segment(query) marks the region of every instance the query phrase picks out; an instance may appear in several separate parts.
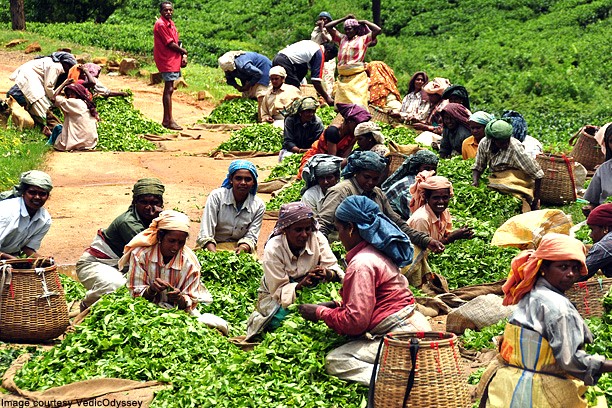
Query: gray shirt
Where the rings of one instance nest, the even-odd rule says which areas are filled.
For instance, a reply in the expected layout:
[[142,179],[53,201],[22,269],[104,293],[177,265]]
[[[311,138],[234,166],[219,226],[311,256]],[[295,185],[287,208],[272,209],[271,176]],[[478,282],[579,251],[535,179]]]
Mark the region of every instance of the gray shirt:
[[599,205],[604,203],[608,197],[612,196],[612,160],[608,160],[599,166],[594,175],[584,195],[584,199],[589,201],[592,205]]

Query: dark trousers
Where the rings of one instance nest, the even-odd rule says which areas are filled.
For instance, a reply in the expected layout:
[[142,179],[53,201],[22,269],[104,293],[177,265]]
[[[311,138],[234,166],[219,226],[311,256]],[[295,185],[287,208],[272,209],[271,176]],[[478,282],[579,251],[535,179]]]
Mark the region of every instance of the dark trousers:
[[287,74],[284,82],[287,84],[292,85],[298,88],[300,87],[302,81],[306,75],[308,71],[308,66],[306,63],[300,64],[295,64],[290,61],[288,57],[283,54],[277,53],[272,62],[272,66],[280,66],[284,68]]

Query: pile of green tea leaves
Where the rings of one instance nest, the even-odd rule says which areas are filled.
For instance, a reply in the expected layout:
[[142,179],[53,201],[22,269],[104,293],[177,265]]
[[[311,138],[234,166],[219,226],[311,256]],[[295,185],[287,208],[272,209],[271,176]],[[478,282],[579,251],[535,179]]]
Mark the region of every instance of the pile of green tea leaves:
[[[585,319],[594,337],[594,342],[585,345],[585,350],[591,354],[599,354],[604,356],[608,359],[612,359],[612,349],[609,344],[612,344],[612,297],[609,293],[603,300],[605,314],[600,318],[595,318]],[[604,395],[607,401],[609,407],[612,405],[612,375],[609,373],[604,373],[595,386],[589,388],[586,395],[588,401],[591,405],[597,396]]]
[[217,150],[224,151],[250,151],[274,153],[278,152],[282,149],[283,137],[282,130],[267,123],[257,124],[232,132],[230,139],[218,146]]
[[[264,406],[305,407],[364,407],[368,388],[340,380],[325,373],[324,360],[325,354],[345,340],[321,323],[314,324],[306,321],[296,313],[290,313],[276,331],[263,334],[260,345],[250,352],[242,351],[215,330],[210,329],[182,311],[163,309],[141,298],[132,299],[125,288],[105,297],[93,306],[89,316],[55,348],[33,358],[16,376],[17,385],[26,389],[43,389],[95,377],[111,377],[138,380],[156,380],[171,383],[172,387],[156,394],[151,407],[231,407]],[[254,308],[257,289],[263,272],[260,264],[249,255],[228,252],[206,253],[199,250],[197,254],[203,265],[202,279],[215,300],[210,306],[200,306],[201,311],[213,313],[239,328],[237,332],[244,333],[244,321]],[[298,303],[316,303],[337,297],[339,283],[332,283],[300,291]]]
[[381,131],[385,137],[386,144],[389,144],[389,142],[394,142],[399,145],[416,144],[415,139],[417,135],[416,131],[411,128],[402,126],[394,127],[392,125],[384,123],[378,123],[381,127]]
[[464,348],[472,350],[480,351],[483,349],[490,349],[495,350],[495,345],[492,338],[503,335],[504,330],[507,323],[507,319],[502,319],[497,323],[483,328],[479,330],[466,329],[464,333],[461,337],[461,342]]
[[273,168],[269,175],[264,181],[268,181],[284,177],[293,176],[297,175],[303,155],[304,154],[292,154],[292,155],[284,157],[281,163],[280,163]]
[[139,136],[145,134],[154,134],[158,135],[167,133],[167,130],[157,123],[144,117],[140,111],[136,110],[133,106],[133,95],[127,97],[114,97],[110,98],[96,97],[94,101],[101,120],[98,124],[98,134],[99,138],[97,147],[102,150],[113,151],[132,151],[155,150],[157,145]]
[[320,108],[316,111],[316,115],[320,118],[325,126],[328,126],[332,121],[338,114],[338,113],[333,106],[325,106]]
[[292,183],[280,190],[280,192],[266,204],[266,210],[279,210],[283,204],[292,202],[301,201],[301,190],[305,185],[304,180],[294,180]]
[[244,98],[238,98],[224,101],[215,108],[208,117],[204,118],[203,122],[213,124],[252,124],[257,123],[258,118],[257,113],[257,101]]
[[86,290],[84,286],[80,282],[76,281],[68,276],[60,273],[60,281],[64,290],[65,296],[67,302],[71,302],[75,300],[79,300],[85,297]]

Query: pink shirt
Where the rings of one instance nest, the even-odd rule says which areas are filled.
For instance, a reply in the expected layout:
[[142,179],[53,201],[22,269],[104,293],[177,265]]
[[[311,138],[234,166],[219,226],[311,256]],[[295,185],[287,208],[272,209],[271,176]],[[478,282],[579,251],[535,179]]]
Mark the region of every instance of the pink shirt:
[[348,264],[342,288],[340,292],[342,299],[341,305],[335,308],[328,308],[320,305],[316,311],[317,317],[325,322],[328,326],[341,335],[359,336],[373,329],[387,317],[414,303],[415,299],[408,287],[408,281],[393,262],[367,242],[364,241],[347,253],[346,258]]
[[362,36],[356,35],[351,39],[349,40],[347,36],[338,32],[333,41],[339,43],[338,60],[337,66],[340,68],[345,67],[349,68],[364,64],[365,57],[368,46],[372,40],[371,33]]
[[452,232],[452,221],[449,210],[447,209],[443,212],[439,218],[436,215],[427,203],[416,210],[410,217],[407,222],[408,226],[419,231],[424,232],[431,236],[432,239],[440,240]]
[[178,45],[179,39],[179,35],[173,20],[167,20],[160,16],[155,23],[154,28],[154,59],[159,72],[179,72],[181,67],[181,61],[182,57],[180,53],[167,47],[172,41]]

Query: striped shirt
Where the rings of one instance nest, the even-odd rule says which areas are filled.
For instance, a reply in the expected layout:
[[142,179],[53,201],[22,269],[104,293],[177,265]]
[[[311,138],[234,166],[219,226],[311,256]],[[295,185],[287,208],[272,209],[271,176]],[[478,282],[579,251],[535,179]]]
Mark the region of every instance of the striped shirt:
[[491,138],[484,138],[478,145],[477,153],[474,165],[472,169],[482,173],[488,166],[492,173],[515,169],[516,170],[521,170],[535,180],[544,178],[544,173],[539,165],[525,150],[521,142],[514,138],[510,138],[510,144],[508,148],[494,153],[490,150],[493,143]]
[[367,49],[372,40],[371,34],[360,36],[356,35],[350,40],[346,35],[336,31],[336,35],[333,41],[339,44],[338,59],[338,68],[348,67],[363,66]]

